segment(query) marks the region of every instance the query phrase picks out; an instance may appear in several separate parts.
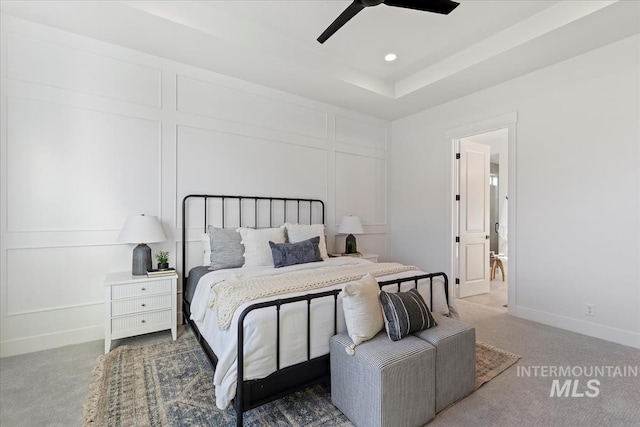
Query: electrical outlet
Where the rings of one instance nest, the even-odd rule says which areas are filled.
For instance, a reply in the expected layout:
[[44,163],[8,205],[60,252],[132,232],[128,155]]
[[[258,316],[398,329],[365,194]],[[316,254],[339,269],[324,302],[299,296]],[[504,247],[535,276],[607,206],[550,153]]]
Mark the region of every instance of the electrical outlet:
[[595,305],[593,304],[587,303],[586,306],[586,315],[591,316],[595,316]]

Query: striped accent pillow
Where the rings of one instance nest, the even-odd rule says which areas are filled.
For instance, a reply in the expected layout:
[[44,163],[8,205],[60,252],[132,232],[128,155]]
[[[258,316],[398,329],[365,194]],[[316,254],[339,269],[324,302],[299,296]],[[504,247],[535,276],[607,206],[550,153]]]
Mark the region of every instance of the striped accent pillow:
[[379,296],[381,303],[385,320],[385,328],[389,337],[393,341],[397,341],[412,333],[431,328],[437,325],[430,311],[422,297],[416,289],[412,289],[407,292],[389,293],[381,290]]

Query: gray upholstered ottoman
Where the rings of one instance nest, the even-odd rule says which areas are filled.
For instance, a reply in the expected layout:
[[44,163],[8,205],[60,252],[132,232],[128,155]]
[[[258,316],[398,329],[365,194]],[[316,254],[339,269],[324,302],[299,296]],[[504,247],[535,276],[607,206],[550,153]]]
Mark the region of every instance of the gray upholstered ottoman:
[[346,333],[333,336],[330,341],[331,385],[331,401],[358,427],[378,427],[423,426],[435,416],[435,348],[426,341],[410,336],[393,343],[383,331],[372,339],[357,346],[354,355],[348,355],[344,349],[354,343]]
[[460,321],[450,318],[433,314],[438,325],[436,327],[421,331],[414,335],[428,342],[436,348],[436,398],[435,412],[439,412],[459,400],[467,396],[475,390],[475,329]]

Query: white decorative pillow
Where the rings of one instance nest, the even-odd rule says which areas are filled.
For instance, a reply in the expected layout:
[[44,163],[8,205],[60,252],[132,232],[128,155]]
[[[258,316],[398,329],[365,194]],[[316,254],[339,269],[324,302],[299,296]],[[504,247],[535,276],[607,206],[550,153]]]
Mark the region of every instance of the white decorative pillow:
[[207,233],[201,235],[201,237],[203,245],[203,265],[205,266],[209,266],[211,262],[211,246],[210,235]]
[[276,243],[285,243],[285,227],[258,229],[244,228],[242,227],[237,229],[241,236],[241,242],[244,246],[244,258],[245,260],[244,267],[267,266],[274,267],[271,249],[269,241]]
[[[384,319],[379,297],[380,290],[376,280],[372,275],[368,274],[361,279],[357,281],[347,283],[340,294],[342,298],[343,308],[348,334],[354,343],[351,349],[353,352],[353,347],[372,338],[384,328]],[[352,354],[348,347],[347,352]]]
[[285,223],[284,226],[286,228],[288,237],[289,243],[297,243],[318,236],[320,237],[319,247],[321,256],[324,260],[329,257],[327,252],[325,236],[325,226],[322,224],[305,225],[297,224]]

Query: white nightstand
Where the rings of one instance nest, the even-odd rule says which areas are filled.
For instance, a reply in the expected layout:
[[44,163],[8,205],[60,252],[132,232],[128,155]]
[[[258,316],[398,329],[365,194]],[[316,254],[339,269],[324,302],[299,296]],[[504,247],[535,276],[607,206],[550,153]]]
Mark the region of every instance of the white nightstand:
[[171,329],[173,340],[177,339],[177,306],[176,302],[177,288],[177,275],[150,278],[145,276],[134,276],[129,272],[109,274],[105,280],[105,304],[106,308],[105,327],[105,354],[110,351],[112,340],[169,329]]
[[[378,256],[377,254],[367,253],[362,253],[360,257],[357,258],[359,258],[371,261],[372,262],[377,263],[378,261]],[[347,256],[348,255],[336,254],[329,254],[333,257]]]
[[361,258],[364,259],[368,260],[372,262],[377,263],[378,261],[378,256],[377,254],[367,253],[363,253]]

